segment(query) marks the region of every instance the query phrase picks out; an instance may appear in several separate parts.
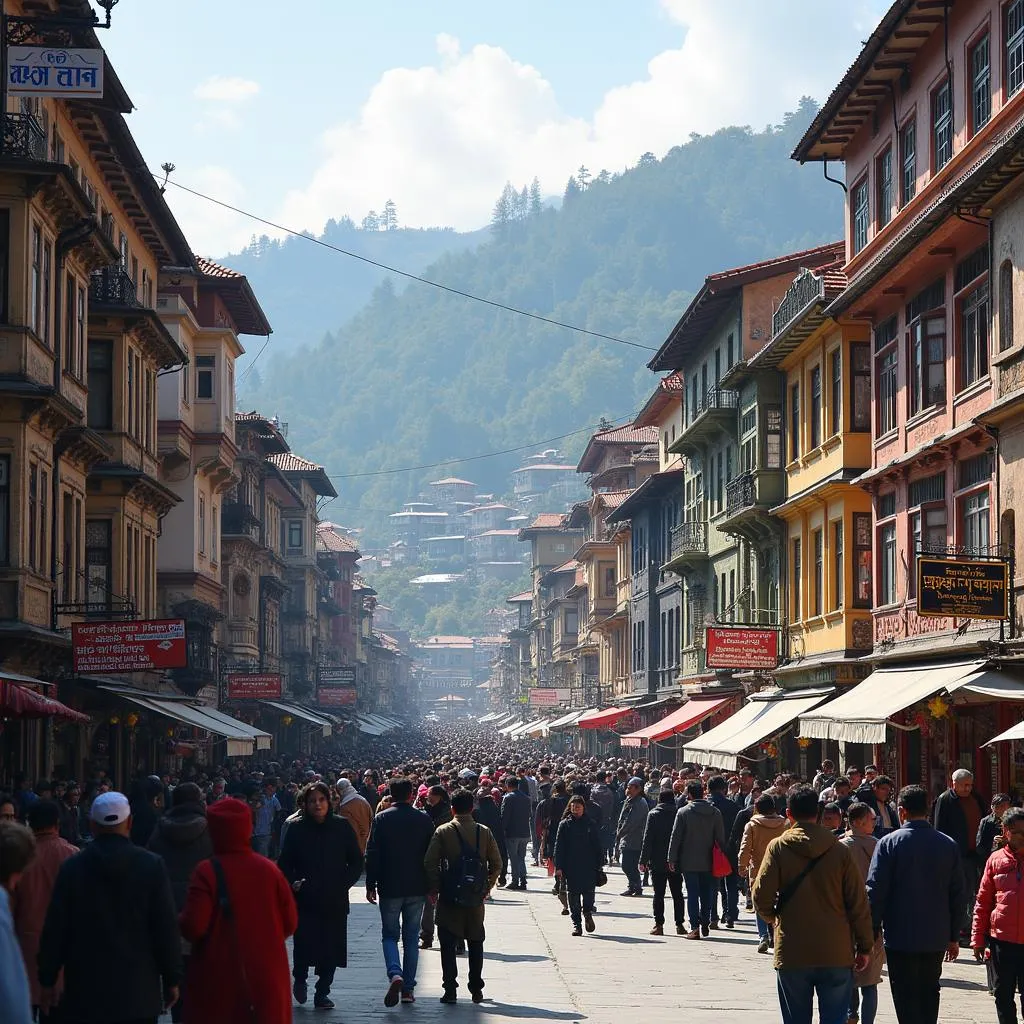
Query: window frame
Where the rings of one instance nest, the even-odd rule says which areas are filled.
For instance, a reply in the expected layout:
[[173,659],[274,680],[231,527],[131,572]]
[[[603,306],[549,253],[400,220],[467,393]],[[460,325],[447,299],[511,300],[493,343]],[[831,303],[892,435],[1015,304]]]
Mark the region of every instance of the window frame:
[[843,389],[842,352],[841,344],[828,352],[830,369],[830,438],[842,434],[843,420],[843,408],[842,393]]
[[822,416],[823,412],[822,379],[822,365],[818,363],[811,367],[808,377],[808,384],[809,398],[808,402],[809,424],[809,452],[813,452],[820,447],[822,439]]
[[791,607],[793,622],[802,622],[801,598],[802,594],[801,582],[802,570],[802,549],[800,537],[793,537],[790,542],[791,562]]
[[1000,264],[999,273],[999,293],[998,297],[999,335],[998,344],[1000,352],[1006,351],[1012,348],[1014,343],[1014,298],[1013,294],[1014,274],[1014,265],[1011,259],[1007,258]]
[[[914,199],[917,193],[917,125],[915,112],[900,126],[899,143],[899,152],[900,156],[899,167],[900,172],[899,191],[899,200],[901,209]],[[912,142],[912,148],[908,147],[908,142]]]
[[831,521],[831,531],[833,571],[832,611],[840,611],[843,607],[845,592],[845,577],[844,524],[842,518]]
[[865,249],[869,239],[870,221],[870,193],[868,176],[865,172],[863,177],[853,185],[850,191],[850,237],[853,256]]
[[825,582],[824,563],[824,526],[812,531],[813,574],[814,572],[813,613],[814,617],[821,617],[824,613],[824,586]]
[[[989,335],[991,312],[991,290],[987,272],[978,277],[954,296],[954,307],[956,312],[955,367],[958,392],[967,390],[990,376],[989,348],[992,339]],[[972,379],[967,378],[969,356],[966,337],[968,332],[968,316],[975,332],[973,344],[973,360],[976,364],[976,374]]]
[[801,450],[800,425],[800,382],[799,377],[790,387],[789,391],[790,403],[790,462],[796,462],[800,457]]
[[[873,404],[875,409],[875,427],[878,438],[898,429],[899,365],[899,338],[898,319],[895,315],[888,318],[876,327],[873,332],[875,389],[876,400]],[[888,335],[888,340],[880,340],[879,335],[883,332]]]
[[878,558],[877,591],[877,607],[890,607],[898,603],[898,599],[896,517],[894,516],[879,523],[876,529]]
[[891,142],[875,160],[876,221],[878,230],[882,229],[890,223],[893,216],[894,186],[893,177],[893,148]]
[[[909,419],[933,409],[945,407],[948,397],[946,370],[948,334],[945,306],[921,312],[908,324],[905,332],[907,360],[907,414]],[[930,369],[941,365],[942,373],[941,400],[938,396],[936,385],[930,383]],[[941,339],[942,359],[934,359],[929,351],[931,339]],[[940,322],[943,330],[932,335],[928,329],[928,324]],[[919,363],[915,358],[915,348],[919,345],[921,357]],[[920,331],[919,339],[914,337]]]
[[953,94],[951,78],[947,76],[930,91],[931,168],[932,174],[937,174],[952,160],[954,153]]
[[854,569],[852,602],[852,608],[868,609],[872,607],[874,594],[872,585],[873,571],[873,546],[872,513],[852,512]]
[[[286,529],[286,549],[293,552],[302,550],[304,537],[303,522],[301,519],[288,519]],[[293,538],[297,533],[298,542],[293,544]]]
[[[194,355],[195,367],[195,386],[196,392],[195,397],[196,401],[216,401],[217,390],[216,385],[216,355],[208,353],[198,354]],[[209,394],[202,394],[207,383],[209,387]]]
[[[992,120],[992,52],[990,31],[986,28],[984,32],[975,38],[969,46],[967,52],[966,66],[968,77],[967,83],[968,101],[967,105],[969,137],[973,137]],[[982,69],[976,68],[976,60],[983,47],[986,61]]]
[[[1002,48],[1004,101],[1008,101],[1024,88],[1024,0],[1011,0],[1002,9],[1002,26],[1003,44]],[[1019,23],[1011,35],[1011,12],[1019,18]],[[1010,58],[1016,49],[1016,61]],[[1013,76],[1018,76],[1015,84]]]

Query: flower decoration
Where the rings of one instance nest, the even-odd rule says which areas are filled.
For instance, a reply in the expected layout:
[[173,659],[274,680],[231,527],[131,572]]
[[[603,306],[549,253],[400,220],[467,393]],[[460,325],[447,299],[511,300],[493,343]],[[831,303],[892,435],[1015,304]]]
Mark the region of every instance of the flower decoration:
[[933,718],[938,719],[946,717],[949,713],[950,709],[950,705],[941,695],[937,695],[930,701],[926,705],[929,713]]
[[139,716],[133,712],[126,715],[126,722],[130,729],[134,729],[137,724],[139,720]]
[[802,736],[798,738],[797,742],[800,749],[806,749],[811,746],[812,740],[810,737]]
[[931,722],[927,714],[923,712],[918,712],[913,719],[913,724],[919,728],[922,737],[929,737],[931,729]]
[[292,715],[286,715],[282,717],[282,721],[283,725],[287,726],[291,726],[294,720]]
[[776,758],[778,755],[778,749],[775,743],[769,741],[761,744],[760,747],[761,752],[766,755],[767,758],[772,759]]
[[118,725],[120,722],[120,718],[116,715],[112,715],[109,720],[109,724],[114,725]]

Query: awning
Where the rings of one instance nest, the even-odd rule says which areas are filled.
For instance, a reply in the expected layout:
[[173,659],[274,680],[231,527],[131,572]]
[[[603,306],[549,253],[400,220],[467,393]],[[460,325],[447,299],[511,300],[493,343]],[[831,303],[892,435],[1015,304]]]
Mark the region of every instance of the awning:
[[490,728],[499,729],[504,726],[515,720],[515,715],[505,712],[498,715],[488,723]]
[[633,709],[627,707],[614,707],[601,710],[588,711],[578,720],[577,725],[580,729],[586,729],[609,728],[621,718]]
[[814,708],[833,692],[832,688],[793,691],[792,696],[784,696],[777,691],[768,699],[761,700],[753,699],[727,720],[684,746],[684,759],[707,766],[733,770],[739,767],[740,756],[743,752],[768,737],[778,733],[798,717]]
[[478,724],[486,724],[504,716],[502,712],[495,711],[484,715],[478,718]]
[[297,717],[321,729],[323,736],[328,737],[332,734],[332,726],[329,720],[301,706],[281,701],[263,700],[259,702],[290,716]]
[[556,719],[550,723],[549,729],[558,729],[571,727],[577,723],[582,716],[595,709],[578,709],[569,712],[561,717]]
[[550,728],[550,724],[548,720],[540,720],[530,724],[524,734],[532,738],[542,738],[548,735]]
[[[90,720],[88,716],[67,706],[58,700],[43,695],[11,681],[10,677],[0,678],[0,718],[15,719],[36,719],[50,716],[87,724]],[[36,682],[28,677],[17,677],[25,681]]]
[[865,679],[824,707],[811,714],[801,715],[800,732],[802,736],[860,743],[882,744],[886,742],[886,726],[892,716],[942,690],[952,692],[961,687],[985,695],[996,694],[1005,699],[1009,693],[1016,699],[1024,699],[1024,684],[1000,672],[984,669],[985,661],[975,659],[942,664],[922,664],[898,665],[876,669]]
[[263,730],[235,718],[218,709],[203,705],[202,710],[204,715],[216,722],[220,722],[225,725],[246,733],[254,740],[256,750],[271,750],[272,739],[271,735]]
[[622,746],[646,747],[652,742],[658,742],[685,731],[711,715],[729,701],[732,697],[697,697],[690,700],[684,705],[652,725],[621,737]]
[[525,724],[521,719],[517,719],[512,722],[501,727],[498,731],[499,735],[509,735],[514,730]]
[[367,735],[376,736],[383,735],[385,731],[384,727],[371,721],[366,717],[361,716],[356,720],[359,732]]

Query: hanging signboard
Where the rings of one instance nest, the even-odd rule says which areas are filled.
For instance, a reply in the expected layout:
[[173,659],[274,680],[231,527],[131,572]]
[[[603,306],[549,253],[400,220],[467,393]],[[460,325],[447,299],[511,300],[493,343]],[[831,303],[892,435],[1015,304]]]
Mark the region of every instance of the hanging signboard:
[[263,674],[231,674],[227,676],[227,699],[234,700],[280,699],[282,695],[282,679],[281,674],[265,673]]
[[104,90],[103,75],[103,49],[70,49],[35,46],[13,46],[7,48],[8,92],[10,96],[23,97],[102,98]]
[[357,699],[357,690],[353,687],[330,687],[317,689],[317,703],[323,707],[340,707],[356,705]]
[[73,623],[72,628],[73,669],[77,673],[118,673],[151,670],[182,668],[188,665],[185,626],[183,619],[120,621]]
[[549,707],[570,702],[570,690],[566,688],[530,688],[528,695],[528,702],[530,706],[539,707]]
[[983,560],[963,558],[941,558],[918,556],[917,563],[918,600],[917,611],[920,616],[956,617],[966,619],[1009,619],[1009,563],[1005,560]]
[[775,669],[779,662],[779,630],[774,628],[725,626],[721,627],[707,627],[705,638],[706,664],[708,668],[725,669]]
[[356,671],[354,667],[338,666],[318,666],[318,685],[322,687],[350,687],[355,685]]

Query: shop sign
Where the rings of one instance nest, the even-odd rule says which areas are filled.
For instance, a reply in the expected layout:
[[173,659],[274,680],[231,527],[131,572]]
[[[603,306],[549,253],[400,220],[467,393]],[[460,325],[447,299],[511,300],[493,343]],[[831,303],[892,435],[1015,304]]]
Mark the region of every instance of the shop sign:
[[775,669],[779,662],[779,630],[772,628],[727,627],[707,627],[705,639],[706,664],[708,668],[723,669]]
[[1009,615],[1009,564],[1007,560],[985,560],[960,558],[939,558],[919,556],[917,561],[918,583],[917,611],[920,616],[950,616],[962,619],[1007,619]]
[[103,49],[57,48],[37,46],[12,46],[7,48],[8,92],[10,96],[29,97],[56,96],[63,98],[84,97],[103,98]]
[[528,696],[528,702],[530,706],[539,707],[549,707],[570,702],[570,692],[568,688],[563,689],[547,688],[530,688]]
[[318,666],[318,685],[322,687],[336,686],[341,687],[351,687],[355,685],[356,677],[356,671],[354,667],[336,666]]
[[357,700],[357,690],[353,687],[331,687],[317,689],[317,703],[323,707],[340,707],[356,705]]
[[264,674],[231,674],[227,676],[227,699],[232,700],[243,700],[280,699],[282,695],[282,678],[280,674],[268,673]]
[[184,668],[188,665],[185,624],[183,619],[92,622],[73,623],[72,628],[73,669],[77,673],[122,673],[140,671]]

